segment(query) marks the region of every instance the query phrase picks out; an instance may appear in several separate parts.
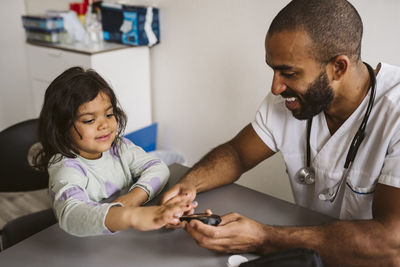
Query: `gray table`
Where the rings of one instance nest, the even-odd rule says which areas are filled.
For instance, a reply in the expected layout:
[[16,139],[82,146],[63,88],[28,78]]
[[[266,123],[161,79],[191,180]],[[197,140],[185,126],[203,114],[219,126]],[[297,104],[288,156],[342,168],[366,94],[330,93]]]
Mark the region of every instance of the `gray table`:
[[[155,266],[188,267],[225,266],[230,254],[221,254],[199,247],[191,237],[182,229],[174,230],[163,229],[149,232],[141,232],[131,229],[112,235],[82,238],[71,236],[60,229],[56,224],[0,253],[0,266],[64,266],[68,267],[75,266],[119,266]],[[332,218],[235,184],[233,184],[200,194],[196,197],[199,203],[198,212],[203,211],[207,208],[211,208],[213,212],[220,215],[234,211],[263,223],[275,225],[312,225],[330,222]],[[175,164],[170,166],[171,176],[168,187],[175,183],[189,169],[181,165]],[[250,259],[255,258],[257,255],[243,254]]]

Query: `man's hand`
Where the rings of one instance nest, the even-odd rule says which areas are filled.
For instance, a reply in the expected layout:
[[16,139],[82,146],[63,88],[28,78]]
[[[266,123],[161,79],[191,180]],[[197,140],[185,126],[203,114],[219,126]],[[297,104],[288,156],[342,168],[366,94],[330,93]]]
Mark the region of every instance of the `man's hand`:
[[163,204],[179,196],[186,196],[189,201],[193,201],[195,199],[196,195],[196,188],[193,184],[188,181],[180,181],[179,183],[175,185],[166,192],[164,194],[161,199],[161,204]]
[[185,229],[196,241],[202,247],[222,252],[230,253],[253,252],[261,251],[265,238],[265,228],[266,226],[236,213],[231,213],[221,217],[222,221],[217,227],[204,224],[201,222],[193,219],[189,224],[185,222]]

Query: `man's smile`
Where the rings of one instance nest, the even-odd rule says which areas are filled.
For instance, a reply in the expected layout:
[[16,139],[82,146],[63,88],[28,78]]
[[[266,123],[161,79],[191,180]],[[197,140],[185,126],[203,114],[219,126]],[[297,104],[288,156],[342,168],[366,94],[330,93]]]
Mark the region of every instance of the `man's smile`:
[[294,110],[297,107],[299,102],[298,103],[298,98],[296,97],[287,97],[289,98],[285,98],[285,103],[286,107],[290,110]]

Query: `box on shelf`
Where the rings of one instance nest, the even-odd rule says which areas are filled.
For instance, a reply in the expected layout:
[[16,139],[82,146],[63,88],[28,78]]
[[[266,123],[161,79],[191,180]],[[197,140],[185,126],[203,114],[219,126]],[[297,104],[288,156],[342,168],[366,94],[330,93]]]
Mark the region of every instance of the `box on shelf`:
[[27,41],[38,42],[51,43],[53,44],[62,42],[62,41],[66,36],[65,37],[66,33],[64,30],[54,30],[50,31],[40,30],[27,30],[26,33],[26,37]]
[[23,16],[22,17],[23,26],[25,29],[32,30],[30,29],[37,30],[60,30],[64,29],[63,18],[61,17],[56,16],[52,17],[44,16],[33,16],[25,15]]
[[22,18],[23,27],[25,28],[26,38],[29,41],[36,42],[55,43],[59,43],[65,38],[66,32],[64,29],[64,25],[63,18],[58,16],[41,16],[23,15]]
[[158,8],[153,7],[137,6],[125,5],[106,3],[103,2],[101,6],[101,15],[104,40],[112,42],[116,42],[136,46],[152,46],[160,42],[159,12]]

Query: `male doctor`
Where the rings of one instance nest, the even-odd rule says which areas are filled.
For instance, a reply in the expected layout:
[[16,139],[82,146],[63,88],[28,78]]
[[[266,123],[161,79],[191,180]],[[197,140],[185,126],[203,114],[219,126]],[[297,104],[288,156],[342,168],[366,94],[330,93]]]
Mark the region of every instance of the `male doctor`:
[[[335,266],[385,266],[400,265],[400,68],[382,63],[374,70],[362,61],[360,54],[363,26],[359,14],[351,4],[344,0],[294,0],[281,10],[271,24],[265,39],[266,62],[274,71],[271,93],[263,101],[253,122],[242,129],[232,140],[215,148],[196,164],[186,176],[163,196],[163,202],[180,194],[188,194],[193,200],[197,193],[234,182],[245,172],[278,151],[282,153],[297,204],[340,219],[333,223],[317,226],[295,227],[280,227],[262,224],[235,213],[226,214],[218,227],[209,226],[193,219],[189,224],[183,223],[186,230],[201,246],[218,251],[236,253],[246,252],[269,253],[285,249],[302,247],[317,250],[326,265]],[[304,171],[315,176],[304,176]]]

